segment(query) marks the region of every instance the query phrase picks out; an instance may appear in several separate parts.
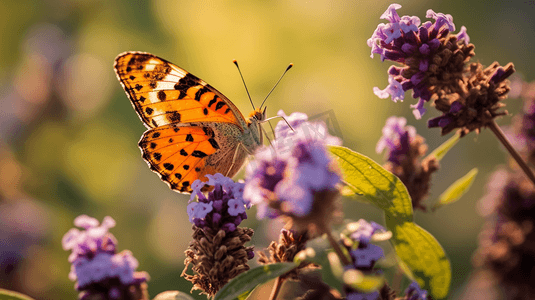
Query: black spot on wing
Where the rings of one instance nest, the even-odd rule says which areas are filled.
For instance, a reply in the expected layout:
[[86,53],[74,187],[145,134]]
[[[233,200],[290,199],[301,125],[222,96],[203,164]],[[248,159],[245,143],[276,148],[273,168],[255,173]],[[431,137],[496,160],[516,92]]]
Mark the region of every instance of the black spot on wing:
[[161,90],[157,93],[158,100],[159,99],[161,101],[165,101],[166,99],[166,95],[165,91]]
[[199,150],[194,150],[191,155],[194,157],[203,158],[207,156],[207,154]]
[[209,91],[207,87],[205,85],[204,87],[198,90],[195,95],[195,100],[200,101],[202,95],[207,92]]
[[167,113],[167,117],[168,121],[175,123],[176,122],[180,122],[181,120],[181,114],[179,112],[175,111],[171,111],[169,112],[165,112]]
[[174,165],[170,163],[164,163],[163,165],[165,169],[169,170],[173,170],[174,169]]
[[212,138],[208,139],[208,140],[214,149],[218,149],[220,148],[217,142],[214,138]]
[[191,134],[187,134],[186,139],[185,140],[189,142],[193,142],[194,140],[192,135]]

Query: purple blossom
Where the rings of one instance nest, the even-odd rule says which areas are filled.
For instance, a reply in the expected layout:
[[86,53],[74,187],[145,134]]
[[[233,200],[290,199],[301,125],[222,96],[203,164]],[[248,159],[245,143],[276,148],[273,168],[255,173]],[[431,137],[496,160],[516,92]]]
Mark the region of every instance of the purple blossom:
[[380,299],[380,295],[378,291],[375,291],[371,293],[367,293],[353,292],[347,293],[346,300],[375,300]]
[[[74,224],[86,230],[81,230],[74,228],[68,231],[64,236],[62,240],[63,250],[73,250],[68,260],[72,264],[69,276],[70,280],[77,281],[77,287],[78,291],[89,290],[89,294],[93,291],[91,287],[100,291],[108,289],[117,289],[121,290],[128,289],[127,287],[134,284],[139,284],[148,280],[148,275],[144,272],[135,272],[139,262],[135,259],[130,251],[125,250],[120,253],[116,253],[116,242],[115,237],[107,231],[116,225],[114,220],[110,217],[105,217],[101,225],[97,220],[86,215],[81,215],[75,219]],[[117,279],[123,286],[121,287],[110,285],[113,279]]]
[[410,300],[426,300],[427,298],[427,291],[420,288],[420,287],[416,281],[413,281],[405,291],[406,297],[405,299]]
[[[346,271],[350,269],[355,269],[366,274],[380,274],[382,271],[374,269],[375,264],[379,259],[384,258],[384,252],[382,248],[376,245],[370,244],[371,237],[378,231],[384,232],[385,230],[382,226],[374,222],[369,223],[361,218],[359,221],[349,224],[347,228],[352,231],[349,236],[353,242],[357,242],[358,245],[349,246],[345,244],[346,248],[349,252],[353,264],[346,266]],[[345,287],[347,299],[378,299],[379,295],[377,291],[370,293],[364,293],[348,286]]]
[[464,41],[467,46],[469,43],[470,39],[467,33],[467,28],[464,26],[462,26],[458,34],[457,35],[457,39],[460,41]]
[[450,14],[436,13],[431,9],[429,9],[426,13],[426,17],[435,19],[436,23],[435,24],[435,28],[440,29],[445,25],[447,26],[449,31],[455,31],[455,25],[454,25],[452,16]]
[[369,243],[371,239],[372,235],[378,231],[385,231],[384,227],[374,222],[369,223],[365,220],[364,219],[360,219],[360,220],[356,222],[357,227],[355,231],[351,233],[350,237],[354,240],[359,242],[361,244],[369,244]]
[[[246,183],[244,191],[244,198],[254,204],[258,205],[257,218],[267,217],[274,218],[282,214],[297,216],[301,217],[309,214],[313,203],[315,193],[334,189],[340,180],[340,176],[333,168],[333,161],[326,149],[326,144],[340,145],[340,139],[329,135],[327,129],[323,123],[309,123],[305,114],[299,113],[292,113],[287,119],[295,130],[289,130],[285,121],[280,121],[275,129],[277,138],[273,143],[272,147],[260,147],[255,154],[255,160],[248,165],[246,171]],[[269,205],[273,201],[279,202],[281,210],[276,210]],[[285,116],[282,110],[279,115]]]
[[[427,22],[422,24],[419,18],[415,16],[407,16],[399,17],[396,10],[402,7],[398,4],[391,4],[380,17],[390,22],[379,24],[367,43],[371,49],[371,58],[375,54],[380,54],[382,62],[386,59],[400,63],[404,67],[395,67],[389,70],[388,86],[384,90],[374,87],[374,94],[383,99],[391,97],[394,102],[404,99],[404,92],[413,89],[413,98],[420,98],[417,104],[411,105],[415,118],[420,119],[425,113],[424,102],[431,100],[431,94],[428,89],[427,72],[434,59],[441,44],[440,39],[456,29],[451,14],[436,13],[432,10],[427,11],[426,17],[434,19],[435,23]],[[468,44],[469,40],[464,25],[456,38]],[[415,61],[420,72],[403,72],[410,68],[409,61],[412,66]],[[410,78],[402,75],[411,74]]]
[[374,94],[378,96],[379,98],[384,99],[388,98],[389,96],[391,97],[393,102],[402,101],[404,100],[404,94],[405,92],[402,87],[401,83],[396,80],[395,80],[393,76],[389,76],[389,84],[384,90],[380,90],[377,86],[373,88]]
[[358,248],[351,251],[350,250],[350,254],[353,260],[353,265],[358,269],[364,269],[366,270],[372,268],[379,259],[384,257],[384,253],[382,248],[376,245],[370,244],[362,248]]
[[385,125],[382,130],[383,136],[379,140],[376,147],[376,152],[380,153],[387,149],[388,161],[400,164],[399,163],[402,156],[407,154],[410,148],[410,142],[416,135],[416,129],[412,126],[406,126],[407,122],[405,118],[392,116],[393,117],[388,118]]
[[400,21],[401,19],[397,13],[397,11],[395,11],[403,6],[400,5],[395,3],[390,5],[389,6],[385,12],[379,17],[382,19],[383,19],[387,20],[392,23],[396,23]]
[[[199,180],[195,180],[192,184],[193,195],[197,196],[198,202],[192,202],[188,205],[187,210],[190,222],[196,226],[202,228],[223,229],[228,232],[236,230],[236,227],[245,219],[247,219],[246,208],[250,208],[250,203],[244,201],[243,197],[244,183],[235,182],[231,179],[219,173],[213,175],[205,175],[210,180],[206,183]],[[206,194],[201,191],[204,186],[214,186],[213,191]]]

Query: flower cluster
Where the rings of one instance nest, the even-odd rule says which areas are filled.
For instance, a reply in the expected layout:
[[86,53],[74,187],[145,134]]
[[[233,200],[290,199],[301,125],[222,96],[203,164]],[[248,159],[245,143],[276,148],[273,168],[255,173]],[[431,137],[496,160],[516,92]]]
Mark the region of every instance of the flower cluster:
[[428,295],[428,291],[421,289],[417,282],[413,281],[405,291],[406,296],[402,299],[405,300],[426,300]]
[[[244,184],[235,181],[218,173],[214,175],[205,175],[210,180],[206,183],[196,179],[191,186],[193,191],[190,198],[190,202],[187,208],[187,212],[191,223],[200,228],[220,228],[228,232],[234,231],[241,222],[247,218],[246,210],[250,205],[246,204],[242,197]],[[208,197],[200,191],[207,185],[215,187],[213,191],[209,192]],[[196,195],[199,202],[191,202]]]
[[389,171],[398,176],[407,188],[412,200],[413,208],[417,208],[425,211],[426,209],[423,203],[427,196],[428,196],[432,174],[439,169],[439,165],[438,160],[432,156],[422,159],[427,150],[427,146],[424,142],[424,138],[417,134],[415,128],[411,126],[406,126],[406,119],[401,117],[390,117],[387,121],[382,130],[383,135],[378,142],[375,152],[380,153],[386,149],[387,161],[384,167]]
[[334,209],[333,202],[338,194],[337,185],[340,181],[340,177],[336,164],[327,151],[326,144],[338,145],[342,142],[338,138],[330,136],[324,124],[319,122],[315,123],[308,122],[306,114],[294,113],[286,117],[282,111],[278,113],[290,124],[291,128],[284,121],[280,121],[275,130],[276,139],[271,147],[261,147],[255,154],[255,160],[248,165],[246,172],[246,183],[244,191],[244,198],[258,207],[257,218],[269,217],[273,218],[283,215],[290,217],[299,230],[306,230],[310,220],[314,219],[319,221],[331,216]]
[[434,23],[428,21],[421,24],[420,19],[415,16],[399,16],[396,10],[402,7],[398,4],[392,4],[381,17],[390,22],[386,24],[379,24],[372,36],[367,42],[371,49],[371,56],[379,54],[382,60],[390,60],[401,64],[401,66],[390,66],[389,71],[389,84],[384,90],[374,89],[375,94],[381,98],[392,97],[393,101],[403,100],[405,91],[412,90],[414,99],[419,99],[417,104],[411,106],[416,119],[420,119],[425,112],[424,103],[433,100],[436,107],[443,115],[428,121],[428,127],[442,127],[442,134],[446,134],[456,128],[461,128],[463,134],[480,129],[497,116],[507,114],[498,111],[503,105],[499,101],[505,98],[509,90],[507,78],[515,71],[511,63],[502,68],[497,62],[485,69],[477,62],[466,67],[467,63],[474,54],[474,46],[470,43],[464,25],[456,35],[450,33],[456,29],[450,14],[436,13],[432,10],[427,11],[426,17],[434,19]]
[[110,217],[105,217],[101,225],[96,219],[82,214],[74,220],[74,225],[85,229],[81,231],[75,228],[68,231],[64,236],[62,240],[63,249],[72,251],[69,257],[69,261],[72,265],[69,277],[73,282],[77,280],[76,288],[80,292],[80,299],[129,299],[133,300],[148,299],[146,282],[149,278],[147,272],[135,272],[138,262],[128,249],[116,254],[117,240],[108,230],[115,226],[115,221]]
[[[207,175],[209,181],[206,183],[199,180],[194,181],[192,185],[193,192],[190,201],[197,195],[198,202],[191,202],[187,209],[190,220],[193,224],[193,238],[186,252],[185,267],[181,275],[193,284],[192,290],[198,289],[208,296],[212,297],[231,279],[250,269],[246,262],[254,257],[253,247],[245,247],[244,244],[250,241],[253,234],[253,229],[237,227],[247,216],[245,209],[249,207],[242,198],[243,188],[243,183],[237,183],[219,173],[214,175]],[[202,191],[206,186],[214,188],[206,196]],[[192,275],[186,274],[189,264],[196,274]]]
[[[381,270],[374,270],[375,263],[380,259],[384,257],[384,253],[382,248],[376,245],[370,243],[373,235],[377,233],[385,232],[386,230],[380,225],[374,222],[368,222],[361,218],[359,221],[347,225],[348,230],[350,230],[349,237],[350,238],[343,242],[351,257],[352,264],[348,266],[345,266],[346,272],[352,270],[356,270],[365,274],[366,275],[376,275],[381,274]],[[348,285],[344,285],[344,289],[348,299],[377,299],[384,294],[388,295],[391,294],[389,288],[385,285],[379,292],[379,290],[367,293]],[[389,296],[382,299],[392,299],[394,298]]]
[[[263,252],[258,252],[259,256],[258,262],[262,264],[268,264],[282,262],[293,262],[295,255],[306,247],[306,243],[308,240],[307,232],[301,232],[299,233],[292,230],[282,229],[280,234],[278,243],[274,241],[272,241],[268,248],[269,257]],[[297,279],[298,272],[295,270],[285,275],[285,276],[293,279]]]
[[474,262],[477,267],[481,267],[490,272],[497,281],[508,299],[531,299],[535,293],[535,279],[532,275],[532,267],[535,263],[535,188],[520,172],[511,172],[504,169],[498,169],[490,179],[487,185],[487,195],[480,200],[479,206],[480,212],[488,217],[485,228],[480,235],[479,248],[474,257]]

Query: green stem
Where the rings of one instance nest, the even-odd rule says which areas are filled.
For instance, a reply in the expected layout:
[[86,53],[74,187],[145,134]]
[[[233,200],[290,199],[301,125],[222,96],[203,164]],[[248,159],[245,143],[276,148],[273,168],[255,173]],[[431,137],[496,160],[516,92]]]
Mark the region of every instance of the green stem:
[[329,242],[340,259],[344,266],[348,265],[352,264],[351,263],[340,247],[339,243],[336,241],[329,230],[325,230],[325,228],[321,228],[324,235],[325,233]]

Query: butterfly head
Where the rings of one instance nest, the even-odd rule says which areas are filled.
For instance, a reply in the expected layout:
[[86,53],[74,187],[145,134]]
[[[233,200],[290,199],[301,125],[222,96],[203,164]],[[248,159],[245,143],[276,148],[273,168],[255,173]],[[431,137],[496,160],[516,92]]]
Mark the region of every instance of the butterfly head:
[[267,107],[263,107],[265,108],[258,108],[251,112],[248,117],[247,120],[248,124],[250,124],[254,122],[260,123],[266,119],[266,111]]

